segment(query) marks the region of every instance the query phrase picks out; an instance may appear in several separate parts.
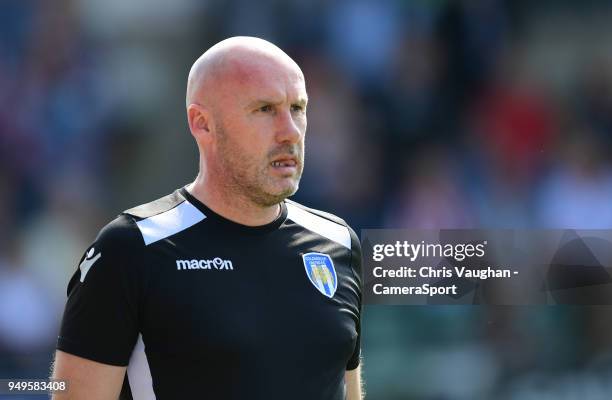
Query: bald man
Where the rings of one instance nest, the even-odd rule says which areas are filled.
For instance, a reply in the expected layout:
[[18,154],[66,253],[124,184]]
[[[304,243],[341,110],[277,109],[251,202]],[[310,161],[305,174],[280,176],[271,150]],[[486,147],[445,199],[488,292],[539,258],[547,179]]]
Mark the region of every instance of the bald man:
[[68,287],[68,299],[58,340],[53,378],[69,380],[69,391],[56,394],[54,399],[253,399],[356,400],[362,398],[360,374],[361,292],[361,249],[355,233],[342,219],[286,199],[297,191],[304,164],[307,96],[303,73],[295,62],[277,46],[258,38],[234,37],[214,45],[195,62],[188,76],[186,103],[189,127],[199,149],[199,173],[193,182],[160,199],[125,211],[103,228],[82,257]]

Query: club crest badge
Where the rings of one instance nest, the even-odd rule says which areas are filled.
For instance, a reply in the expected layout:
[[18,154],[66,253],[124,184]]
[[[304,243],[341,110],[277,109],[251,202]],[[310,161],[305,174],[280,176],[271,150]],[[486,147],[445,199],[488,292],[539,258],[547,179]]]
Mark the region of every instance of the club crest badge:
[[302,255],[303,261],[307,275],[311,283],[324,295],[330,298],[334,297],[337,287],[337,275],[331,258],[329,255],[321,253],[311,252]]

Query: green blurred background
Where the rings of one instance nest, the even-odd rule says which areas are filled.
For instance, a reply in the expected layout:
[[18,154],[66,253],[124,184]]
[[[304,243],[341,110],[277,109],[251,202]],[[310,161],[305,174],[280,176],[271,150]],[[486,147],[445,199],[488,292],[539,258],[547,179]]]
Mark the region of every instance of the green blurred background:
[[[122,210],[164,195],[193,180],[197,171],[197,149],[189,133],[184,108],[185,81],[192,62],[211,45],[231,35],[255,35],[276,43],[298,62],[305,73],[310,100],[305,172],[296,201],[340,215],[357,230],[364,228],[612,228],[612,5],[609,1],[495,0],[336,1],[68,0],[4,0],[0,2],[0,377],[47,377],[66,294],[66,285],[83,251],[94,238],[98,229]],[[608,307],[365,306],[363,324],[364,375],[369,400],[591,399],[612,399],[612,313]]]

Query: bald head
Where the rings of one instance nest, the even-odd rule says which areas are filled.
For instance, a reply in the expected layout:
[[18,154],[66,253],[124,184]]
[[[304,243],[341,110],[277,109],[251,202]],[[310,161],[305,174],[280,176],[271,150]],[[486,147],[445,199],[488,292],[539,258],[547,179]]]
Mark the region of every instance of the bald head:
[[299,75],[303,79],[303,75],[298,65],[283,51],[273,44],[265,40],[253,37],[245,37],[239,36],[226,39],[214,45],[196,60],[191,69],[188,78],[186,98],[186,107],[193,103],[205,106],[211,105],[211,101],[219,95],[220,83],[235,80],[239,81],[247,79],[252,75],[263,68],[270,67],[281,68]]
[[307,125],[306,110],[308,101],[303,73],[294,61],[278,47],[264,40],[251,37],[235,37],[223,41],[210,48],[194,63],[189,75],[186,98],[189,127],[200,152],[200,170],[198,180],[211,198],[217,196],[217,205],[225,207],[234,201],[236,208],[241,208],[246,204],[259,210],[264,209],[273,217],[278,203],[297,190],[303,168],[304,152],[304,141]]

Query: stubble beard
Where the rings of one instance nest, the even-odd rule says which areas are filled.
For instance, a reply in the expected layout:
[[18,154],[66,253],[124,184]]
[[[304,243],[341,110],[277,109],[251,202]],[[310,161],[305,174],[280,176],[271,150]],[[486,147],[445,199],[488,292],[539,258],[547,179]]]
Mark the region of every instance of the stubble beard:
[[[226,192],[244,198],[261,207],[270,207],[278,204],[288,197],[296,193],[299,187],[299,183],[303,169],[303,147],[298,145],[284,145],[274,150],[262,160],[254,160],[239,151],[239,147],[230,141],[223,128],[220,125],[217,129],[218,141],[218,152],[221,168],[220,173],[226,176],[221,180],[225,184]],[[287,187],[279,192],[273,192],[276,178],[270,176],[269,172],[271,157],[279,154],[293,154],[298,160],[298,169],[296,175],[293,179],[293,185]]]

